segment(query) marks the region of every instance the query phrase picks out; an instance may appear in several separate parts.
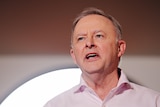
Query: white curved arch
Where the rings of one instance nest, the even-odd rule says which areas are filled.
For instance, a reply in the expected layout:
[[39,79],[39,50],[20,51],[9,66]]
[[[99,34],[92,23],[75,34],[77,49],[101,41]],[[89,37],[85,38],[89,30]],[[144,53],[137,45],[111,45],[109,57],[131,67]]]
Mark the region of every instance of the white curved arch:
[[64,69],[58,70],[44,74],[33,79],[27,82],[18,88],[13,92],[2,102],[1,107],[43,107],[44,104],[49,100],[55,96],[69,89],[79,83],[81,72],[79,68],[67,68],[69,69]]

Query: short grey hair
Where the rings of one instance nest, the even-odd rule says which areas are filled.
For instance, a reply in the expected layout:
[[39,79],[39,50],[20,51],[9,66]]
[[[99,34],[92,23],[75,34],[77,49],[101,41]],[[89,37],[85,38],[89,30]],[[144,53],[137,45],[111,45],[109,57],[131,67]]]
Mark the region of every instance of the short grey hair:
[[[122,29],[120,24],[114,17],[110,15],[105,13],[105,12],[101,10],[96,8],[90,7],[91,8],[87,8],[80,13],[75,19],[73,22],[72,29],[72,35],[73,36],[73,33],[77,24],[79,21],[81,19],[86,16],[95,14],[96,15],[100,15],[105,17],[110,20],[113,24],[115,28],[117,34],[117,38],[118,40],[122,39]],[[71,38],[71,43],[73,38],[74,37],[72,37]]]

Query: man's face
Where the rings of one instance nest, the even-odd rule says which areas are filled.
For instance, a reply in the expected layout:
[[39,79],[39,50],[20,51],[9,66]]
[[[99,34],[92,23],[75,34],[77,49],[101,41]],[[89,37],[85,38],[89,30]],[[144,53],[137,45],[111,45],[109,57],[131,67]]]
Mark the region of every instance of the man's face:
[[89,73],[98,73],[100,72],[107,71],[109,72],[117,68],[120,56],[124,53],[120,52],[119,53],[120,44],[122,44],[125,42],[119,42],[117,39],[117,35],[115,29],[115,28],[110,20],[102,16],[98,15],[89,15],[84,17],[77,23],[77,24],[73,33],[73,42],[72,46],[73,46],[70,52],[72,57],[77,65],[82,69],[82,71]]

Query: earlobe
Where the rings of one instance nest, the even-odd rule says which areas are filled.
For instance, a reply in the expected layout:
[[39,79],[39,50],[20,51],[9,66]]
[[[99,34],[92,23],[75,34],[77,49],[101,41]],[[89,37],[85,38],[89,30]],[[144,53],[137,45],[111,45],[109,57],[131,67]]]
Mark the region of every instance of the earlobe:
[[73,49],[70,49],[70,54],[73,59],[74,59],[74,56]]
[[76,64],[76,61],[73,49],[70,49],[70,54],[75,64]]
[[126,47],[126,42],[123,40],[119,40],[118,44],[119,42],[118,53],[118,57],[120,57],[125,53]]

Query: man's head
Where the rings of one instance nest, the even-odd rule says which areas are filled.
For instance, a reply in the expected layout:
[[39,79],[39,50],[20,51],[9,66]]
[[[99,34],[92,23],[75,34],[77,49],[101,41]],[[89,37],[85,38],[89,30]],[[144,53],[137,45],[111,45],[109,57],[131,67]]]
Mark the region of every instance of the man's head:
[[122,32],[121,29],[120,25],[112,16],[108,15],[107,15],[102,11],[98,9],[93,8],[89,8],[89,9],[84,10],[75,20],[73,24],[72,35],[72,44],[71,42],[72,47],[70,52],[72,57],[77,65],[84,71],[92,73],[94,72],[105,71],[111,72],[111,71],[116,69],[118,66],[119,61],[125,50],[126,46],[125,42],[121,39]]
[[[95,14],[103,16],[110,20],[113,24],[117,33],[117,39],[119,39],[117,40],[122,39],[122,29],[120,24],[115,18],[110,15],[105,13],[101,10],[96,8],[88,8],[86,9],[79,14],[78,17],[77,16],[73,22],[72,27],[72,35],[73,37],[73,34],[75,27],[81,18],[82,18],[88,15]],[[71,44],[72,42],[72,37],[71,38]]]

